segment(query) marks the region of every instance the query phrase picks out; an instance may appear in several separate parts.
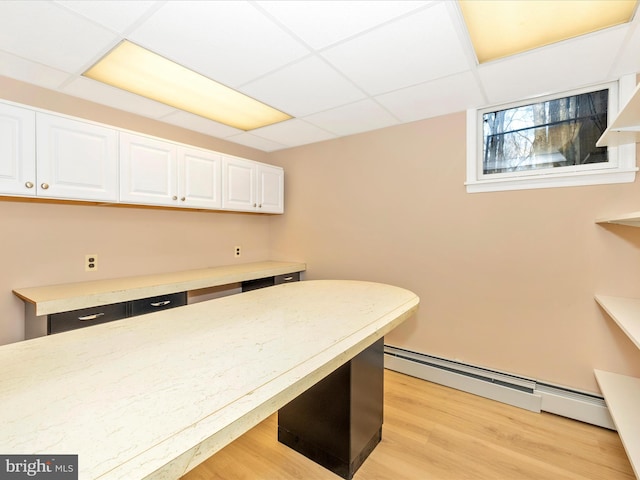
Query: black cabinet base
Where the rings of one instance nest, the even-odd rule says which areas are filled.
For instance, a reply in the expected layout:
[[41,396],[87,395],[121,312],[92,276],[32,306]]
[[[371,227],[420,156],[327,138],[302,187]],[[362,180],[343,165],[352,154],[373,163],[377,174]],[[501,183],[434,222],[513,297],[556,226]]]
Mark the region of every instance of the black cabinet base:
[[358,355],[279,410],[278,415],[278,440],[286,445],[345,479],[350,480],[358,469],[381,440],[383,415],[383,383],[384,369],[383,350],[384,340],[380,339]]
[[353,476],[381,440],[382,432],[382,428],[380,428],[363,449],[350,463],[333,455],[300,437],[278,426],[278,441],[283,444],[289,447],[339,476],[347,480],[351,480]]

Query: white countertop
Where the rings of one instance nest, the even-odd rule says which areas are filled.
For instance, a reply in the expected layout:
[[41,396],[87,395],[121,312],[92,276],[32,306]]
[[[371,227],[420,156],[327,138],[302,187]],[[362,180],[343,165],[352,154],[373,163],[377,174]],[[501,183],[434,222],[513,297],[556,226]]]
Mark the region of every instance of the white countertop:
[[408,318],[417,308],[419,300],[414,293],[397,287],[369,282],[326,280],[290,283],[0,347],[0,451],[4,454],[79,454],[79,479],[108,479],[177,478],[264,419]]
[[103,305],[173,293],[230,284],[255,279],[303,271],[307,268],[304,263],[266,261],[259,262],[149,275],[99,280],[37,287],[19,288],[12,290],[16,295],[25,301],[35,305],[35,312],[38,316]]

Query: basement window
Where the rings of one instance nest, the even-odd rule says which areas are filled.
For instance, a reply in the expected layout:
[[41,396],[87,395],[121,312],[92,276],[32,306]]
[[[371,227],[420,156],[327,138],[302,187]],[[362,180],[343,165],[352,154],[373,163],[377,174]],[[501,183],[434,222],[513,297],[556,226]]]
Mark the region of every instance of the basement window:
[[618,111],[618,82],[613,82],[605,85],[503,105],[467,111],[467,189],[468,193],[479,192],[630,182],[635,180],[635,147],[596,147],[596,143]]

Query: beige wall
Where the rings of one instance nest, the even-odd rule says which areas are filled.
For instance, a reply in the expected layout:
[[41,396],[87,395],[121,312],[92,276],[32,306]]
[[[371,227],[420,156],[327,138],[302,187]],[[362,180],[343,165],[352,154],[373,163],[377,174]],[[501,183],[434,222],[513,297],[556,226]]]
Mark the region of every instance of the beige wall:
[[274,153],[269,160],[285,167],[287,187],[286,215],[272,219],[271,257],[307,261],[307,278],[345,278],[385,282],[409,288],[422,297],[419,313],[387,337],[388,344],[596,392],[593,367],[640,376],[640,353],[593,301],[594,293],[640,297],[640,228],[596,226],[594,219],[605,215],[637,210],[640,205],[640,185],[634,184],[469,194],[465,190],[465,114],[461,113]]
[[[388,343],[422,352],[596,392],[592,371],[594,367],[640,376],[640,353],[593,301],[594,293],[640,297],[640,229],[595,226],[594,218],[640,209],[640,185],[633,184],[476,194],[465,193],[465,119],[462,113],[268,154],[0,77],[2,98],[284,166],[286,177],[285,215],[279,216],[31,202],[0,198],[0,266],[0,344],[23,339],[22,304],[11,292],[13,288],[140,274],[234,263],[232,247],[243,245],[243,262],[271,259],[308,262],[307,278],[348,278],[392,283],[414,290],[423,300],[418,314],[386,338]],[[82,270],[85,253],[99,253],[100,270],[92,274]]]
[[[269,258],[267,237],[269,217],[265,216],[161,209],[127,208],[73,204],[67,205],[0,200],[0,217],[2,224],[0,259],[2,270],[0,277],[0,344],[24,339],[23,303],[10,292],[16,288],[165,272],[231,264],[238,261],[233,256],[233,247],[238,244],[243,246],[242,262],[260,261]],[[99,270],[95,272],[84,272],[84,254],[99,254]]]
[[[260,261],[268,258],[269,216],[247,214],[136,207],[101,206],[79,203],[47,203],[0,197],[0,345],[24,339],[23,303],[10,292],[16,288],[197,268],[236,263],[232,247],[242,244],[242,262]],[[266,153],[151,120],[0,77],[0,95],[3,99],[93,120],[260,161],[266,160]],[[84,254],[97,253],[99,257],[99,271],[84,272]]]

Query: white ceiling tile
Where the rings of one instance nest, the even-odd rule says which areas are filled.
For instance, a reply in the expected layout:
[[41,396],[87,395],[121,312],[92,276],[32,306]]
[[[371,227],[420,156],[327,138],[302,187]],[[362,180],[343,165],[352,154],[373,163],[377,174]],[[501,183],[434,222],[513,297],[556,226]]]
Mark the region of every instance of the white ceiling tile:
[[294,119],[279,123],[251,131],[253,135],[285,145],[289,147],[312,143],[335,138],[335,136],[317,127],[298,119]]
[[119,40],[116,34],[53,3],[42,1],[0,1],[0,49],[8,52],[63,71],[78,73],[94,60],[97,52],[102,52]]
[[130,40],[219,82],[232,87],[245,83],[309,54],[309,50],[297,40],[284,31],[249,3],[244,1],[170,1],[165,4],[146,21],[129,35]]
[[157,119],[173,111],[173,107],[107,85],[84,77],[78,77],[63,88],[62,91],[68,94],[89,100],[115,108],[147,117]]
[[240,90],[248,95],[289,114],[298,117],[328,109],[364,98],[365,94],[337,72],[323,60],[315,56],[312,56],[279,70],[256,81],[243,86]]
[[8,77],[50,89],[56,89],[71,77],[69,74],[16,56],[5,52],[0,51],[0,75]]
[[470,68],[463,46],[455,29],[453,21],[445,4],[439,3],[328,49],[321,53],[324,57],[366,91],[373,95],[383,93],[463,71]]
[[614,59],[612,52],[620,50],[627,29],[616,27],[549,46],[479,66],[478,72],[490,104],[522,100],[536,96],[561,92],[596,83],[606,81]]
[[378,96],[376,100],[404,122],[409,122],[441,115],[452,112],[463,111],[469,108],[481,106],[485,103],[484,97],[479,89],[472,72],[466,72],[404,89]]
[[226,138],[227,140],[263,151],[270,152],[287,148],[287,146],[264,138],[259,137],[249,133],[244,133]]
[[331,132],[339,136],[349,135],[394,125],[399,123],[397,118],[396,118],[374,101],[367,99],[361,101],[326,111],[305,117],[305,121]]
[[171,113],[158,119],[161,121],[175,125],[211,136],[219,138],[224,138],[241,133],[243,131],[238,129],[183,111],[176,110]]
[[[477,66],[457,2],[450,0],[339,0],[309,1],[241,0],[231,1],[71,0],[0,0],[0,75],[6,76],[266,151],[296,146],[479,106],[509,102],[613,80],[624,74],[640,71],[640,17],[622,25],[520,55]],[[245,133],[150,100],[77,76],[124,37],[297,117],[286,122]]]
[[158,2],[149,0],[147,1],[138,0],[134,1],[126,0],[57,0],[55,2],[88,18],[105,27],[117,32],[122,33],[126,32],[129,28],[148,12]]
[[298,37],[314,49],[320,49],[389,21],[415,9],[428,5],[431,1],[384,1],[378,0],[358,1],[331,0],[309,1],[293,1],[270,0],[256,2]]

